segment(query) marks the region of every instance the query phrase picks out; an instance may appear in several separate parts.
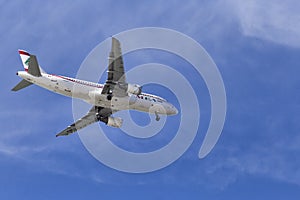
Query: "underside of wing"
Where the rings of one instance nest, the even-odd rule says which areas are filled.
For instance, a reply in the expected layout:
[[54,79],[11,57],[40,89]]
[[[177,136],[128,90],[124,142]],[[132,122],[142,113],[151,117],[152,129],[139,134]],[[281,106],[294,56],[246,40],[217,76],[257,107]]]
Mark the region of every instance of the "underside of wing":
[[94,106],[87,114],[78,120],[56,135],[56,137],[61,136],[66,136],[75,132],[93,123],[100,121],[107,123],[107,121],[108,117],[112,114],[112,110],[108,108],[106,108]]
[[119,96],[125,96],[127,95],[126,90],[126,80],[124,67],[121,49],[120,43],[116,38],[112,38],[112,45],[111,50],[109,56],[108,75],[107,80],[102,91],[102,94],[110,94],[114,93],[114,95]]
[[116,38],[112,38],[112,44],[111,51],[109,57],[108,76],[107,82],[108,81],[117,82],[121,83],[125,83],[126,81],[126,79],[124,75],[125,73],[122,55],[121,47],[120,43]]

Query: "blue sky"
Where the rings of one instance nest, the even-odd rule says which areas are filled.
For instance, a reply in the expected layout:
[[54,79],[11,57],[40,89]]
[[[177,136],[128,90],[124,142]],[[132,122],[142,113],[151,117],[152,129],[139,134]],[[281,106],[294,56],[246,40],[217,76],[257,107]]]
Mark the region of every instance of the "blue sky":
[[[0,179],[0,194],[2,199],[80,199],[84,198],[95,199],[129,198],[134,199],[184,199],[300,199],[300,161],[298,157],[300,150],[299,122],[300,102],[299,88],[300,38],[299,1],[267,1],[217,0],[215,1],[103,1],[54,1],[44,2],[40,1],[24,2],[16,1],[0,2],[0,39],[1,43],[0,52],[2,56],[1,90]],[[116,171],[101,164],[88,153],[76,133],[68,138],[58,139],[53,136],[72,121],[72,100],[33,86],[14,94],[10,90],[20,79],[14,73],[22,68],[17,49],[25,49],[37,55],[40,64],[48,72],[75,77],[81,63],[86,56],[98,43],[115,34],[132,28],[156,26],[174,29],[190,36],[200,43],[212,57],[219,68],[226,88],[228,108],[225,126],[221,138],[212,152],[204,160],[198,160],[197,155],[209,117],[209,98],[204,83],[195,84],[199,98],[203,99],[200,129],[195,141],[185,154],[172,165],[162,170],[146,174],[129,174]],[[125,59],[127,69],[144,60],[134,60],[134,54],[129,54]],[[153,53],[151,58],[145,56],[145,63],[155,55],[155,61],[168,60],[168,55]],[[192,80],[195,78],[192,72],[186,72],[186,76]],[[130,141],[127,147],[134,145],[134,141]],[[173,96],[167,93],[166,98]]]

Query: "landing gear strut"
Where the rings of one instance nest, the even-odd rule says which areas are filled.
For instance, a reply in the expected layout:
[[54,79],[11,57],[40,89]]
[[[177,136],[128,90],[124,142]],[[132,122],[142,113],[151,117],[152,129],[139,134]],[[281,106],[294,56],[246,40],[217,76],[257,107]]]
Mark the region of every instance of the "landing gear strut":
[[160,119],[160,117],[156,111],[155,110],[156,121],[159,121]]

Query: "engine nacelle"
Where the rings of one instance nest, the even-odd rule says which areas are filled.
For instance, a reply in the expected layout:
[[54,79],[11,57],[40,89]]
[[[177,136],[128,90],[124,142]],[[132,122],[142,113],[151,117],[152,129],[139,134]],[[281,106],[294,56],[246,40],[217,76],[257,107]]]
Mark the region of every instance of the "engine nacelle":
[[108,117],[108,120],[107,125],[113,127],[120,128],[122,126],[123,120],[122,118],[116,117]]
[[137,95],[141,94],[142,90],[142,87],[136,84],[128,84],[127,87],[127,93],[129,93]]

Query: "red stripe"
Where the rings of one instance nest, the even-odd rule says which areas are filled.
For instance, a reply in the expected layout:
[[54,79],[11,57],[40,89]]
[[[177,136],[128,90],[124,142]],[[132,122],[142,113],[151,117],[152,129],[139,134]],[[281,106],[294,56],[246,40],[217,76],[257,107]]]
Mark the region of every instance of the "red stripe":
[[[104,87],[99,84],[97,83],[93,83],[97,85],[91,85],[87,83],[85,83],[81,80],[78,80],[62,76],[53,74],[49,74],[50,76],[54,76],[67,80],[75,83],[84,85],[98,88],[102,88]],[[81,81],[83,82],[80,82]]]
[[22,50],[19,50],[19,54],[21,54],[29,56],[31,55],[29,53]]

